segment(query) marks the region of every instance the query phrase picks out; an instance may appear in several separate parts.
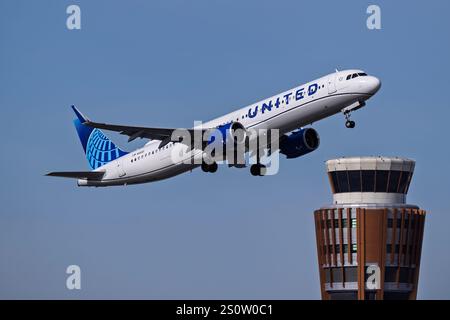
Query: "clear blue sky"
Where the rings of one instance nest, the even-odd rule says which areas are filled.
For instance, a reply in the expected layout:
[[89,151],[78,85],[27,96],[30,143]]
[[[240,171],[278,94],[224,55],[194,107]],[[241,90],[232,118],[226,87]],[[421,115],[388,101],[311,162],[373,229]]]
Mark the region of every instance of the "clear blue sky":
[[[33,1],[1,0],[0,5],[0,100],[2,123],[0,238],[0,298],[303,298],[316,299],[320,297],[312,210],[332,201],[323,161],[340,156],[361,155],[403,156],[415,159],[418,164],[407,201],[428,210],[420,276],[419,298],[450,298],[448,267],[450,263],[450,217],[449,128],[450,108],[448,94],[450,88],[449,1],[166,1]],[[87,170],[88,166],[72,123],[71,104],[75,104],[93,119],[115,123],[173,127],[191,126],[194,120],[207,120],[333,71],[335,67],[364,69],[382,80],[382,88],[366,107],[353,115],[358,128],[345,130],[343,116],[337,115],[314,125],[321,135],[321,146],[315,153],[293,160],[282,159],[279,175],[261,178],[252,177],[247,170],[220,168],[216,175],[203,174],[200,170],[158,183],[107,189],[77,188],[75,181],[44,177],[45,172],[59,170]],[[382,31],[369,31],[366,27],[366,7],[372,3],[380,5],[382,12]],[[80,265],[82,272],[82,291],[67,291],[65,268],[71,264]],[[78,3],[82,13],[82,30],[69,32],[66,27],[66,6]],[[110,134],[122,147],[130,149],[144,142],[127,144],[125,138]]]

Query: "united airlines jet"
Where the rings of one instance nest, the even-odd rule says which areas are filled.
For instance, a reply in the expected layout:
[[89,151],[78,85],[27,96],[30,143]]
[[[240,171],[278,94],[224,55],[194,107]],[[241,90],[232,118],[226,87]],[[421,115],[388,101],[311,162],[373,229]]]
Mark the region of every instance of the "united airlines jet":
[[[360,70],[351,70],[339,71],[335,72],[243,108],[189,129],[183,129],[190,135],[203,137],[206,131],[212,129],[220,131],[223,135],[222,139],[216,141],[225,144],[238,130],[245,133],[255,130],[265,132],[276,129],[279,137],[275,144],[267,143],[257,145],[257,162],[250,167],[251,174],[257,176],[265,175],[265,166],[260,161],[259,150],[277,147],[277,151],[289,158],[297,158],[313,151],[319,147],[319,135],[312,127],[303,127],[340,112],[344,115],[346,128],[355,128],[355,122],[350,119],[350,113],[364,106],[365,102],[379,90],[381,83],[379,79]],[[72,106],[76,116],[74,123],[87,158],[92,171],[50,172],[46,175],[78,179],[78,186],[108,186],[144,183],[169,178],[199,167],[205,172],[215,172],[218,168],[216,159],[228,160],[225,153],[215,155],[213,162],[204,150],[212,143],[212,139],[199,143],[190,139],[181,139],[173,134],[179,129],[171,128],[157,128],[119,125],[100,123],[89,120],[76,107]],[[128,142],[138,138],[151,139],[143,147],[131,152],[122,151],[100,129],[118,132],[129,137]],[[248,139],[244,139],[240,142],[245,145],[245,152],[250,153]],[[174,154],[184,154],[174,161]]]

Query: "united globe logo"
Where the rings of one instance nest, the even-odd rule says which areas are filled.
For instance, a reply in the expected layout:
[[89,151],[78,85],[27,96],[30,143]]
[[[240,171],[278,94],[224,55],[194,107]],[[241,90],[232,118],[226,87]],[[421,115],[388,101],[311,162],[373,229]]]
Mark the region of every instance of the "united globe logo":
[[87,142],[86,149],[86,157],[92,169],[96,169],[100,167],[109,162],[118,158],[126,153],[121,150],[112,142],[98,129],[94,129],[91,133]]

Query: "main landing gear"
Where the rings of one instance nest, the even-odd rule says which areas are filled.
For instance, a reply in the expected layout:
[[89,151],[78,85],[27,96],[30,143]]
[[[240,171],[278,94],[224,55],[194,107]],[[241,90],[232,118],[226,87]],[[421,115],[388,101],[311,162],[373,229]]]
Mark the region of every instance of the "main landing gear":
[[207,164],[206,162],[202,162],[201,167],[202,171],[212,173],[216,172],[218,168],[218,166],[216,162],[214,162],[211,164]]
[[[260,158],[261,156],[259,148],[259,141],[258,141],[256,153],[256,160],[257,160],[256,164],[251,165],[250,169],[250,173],[254,176],[263,176],[266,174],[266,170],[267,170],[266,166],[260,163]],[[271,152],[271,148],[270,145],[268,149],[268,153],[270,156]]]
[[350,120],[350,111],[344,113],[346,121],[345,124],[346,128],[354,128],[356,124],[355,125],[355,121]]

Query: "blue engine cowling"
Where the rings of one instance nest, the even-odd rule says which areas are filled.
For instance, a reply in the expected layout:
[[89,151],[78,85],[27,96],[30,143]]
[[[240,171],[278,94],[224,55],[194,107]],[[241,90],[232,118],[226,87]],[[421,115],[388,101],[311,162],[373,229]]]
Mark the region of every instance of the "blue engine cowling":
[[[240,132],[245,134],[245,129],[243,125],[239,122],[231,122],[217,127],[216,130],[217,128],[216,134],[214,134],[210,136],[208,140],[208,144],[210,144],[218,140],[219,141],[225,145],[229,140],[233,141],[237,138],[238,138],[238,142],[244,142],[240,140],[245,139],[245,137],[241,135],[239,135],[235,136],[236,129],[237,130],[243,130]],[[218,133],[220,134],[218,136],[217,133]]]
[[304,128],[293,132],[289,135],[283,135],[280,140],[280,146],[279,144],[280,152],[288,158],[296,158],[304,155],[313,151],[317,149],[320,143],[320,138],[316,130],[309,128]]

